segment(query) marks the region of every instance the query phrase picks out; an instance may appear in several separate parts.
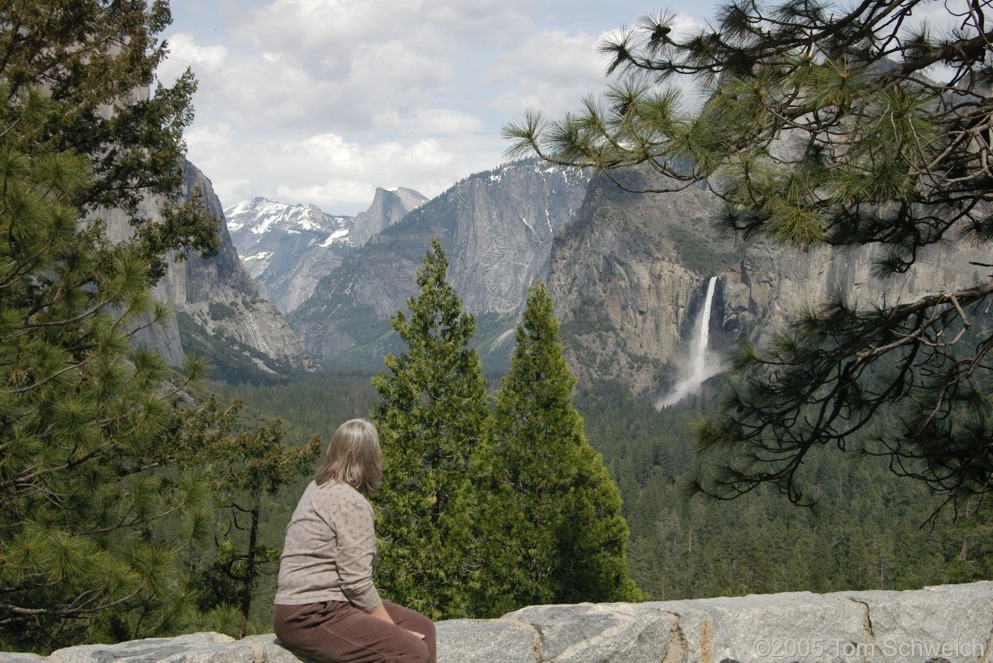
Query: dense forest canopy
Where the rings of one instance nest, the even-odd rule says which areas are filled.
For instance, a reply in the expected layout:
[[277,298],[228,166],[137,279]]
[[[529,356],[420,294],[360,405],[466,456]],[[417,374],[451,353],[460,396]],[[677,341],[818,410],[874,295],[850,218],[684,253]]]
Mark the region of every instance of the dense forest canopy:
[[[911,271],[926,248],[944,242],[989,242],[993,229],[991,151],[993,36],[985,19],[989,2],[866,1],[847,5],[809,0],[763,3],[741,0],[722,4],[708,27],[688,36],[677,34],[670,14],[645,17],[639,25],[601,47],[612,59],[608,74],[617,80],[603,96],[585,99],[582,110],[554,122],[531,110],[523,123],[506,128],[512,154],[535,153],[555,163],[596,167],[608,173],[623,166],[647,165],[658,173],[657,190],[675,190],[703,180],[725,202],[718,226],[745,236],[764,236],[795,247],[873,245],[882,249],[876,273],[896,277]],[[819,309],[802,313],[768,348],[741,347],[722,412],[698,430],[698,439],[713,455],[697,486],[716,497],[734,497],[770,483],[797,503],[809,503],[804,462],[813,451],[824,446],[886,457],[893,472],[919,479],[957,506],[990,490],[993,467],[989,372],[993,343],[987,310],[993,279],[985,277],[970,288],[927,295],[915,301],[859,309],[839,296]],[[675,78],[689,78],[705,90],[705,100],[697,112],[683,112]]]

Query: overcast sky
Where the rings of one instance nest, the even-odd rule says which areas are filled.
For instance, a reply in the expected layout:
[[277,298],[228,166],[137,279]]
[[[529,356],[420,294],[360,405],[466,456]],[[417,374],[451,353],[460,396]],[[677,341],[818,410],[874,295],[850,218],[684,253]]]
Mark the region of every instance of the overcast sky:
[[540,109],[555,117],[578,107],[582,96],[604,85],[604,61],[595,48],[607,33],[635,25],[641,16],[664,9],[681,13],[685,26],[708,19],[714,1],[654,3],[643,0],[172,0],[173,24],[165,32],[171,56],[158,75],[169,82],[189,65],[200,83],[194,101],[196,118],[186,133],[189,159],[211,179],[224,207],[258,195],[285,203],[313,203],[327,213],[352,215],[369,207],[375,188],[410,187],[431,198],[468,175],[500,165],[508,145],[499,137],[502,126],[521,120],[527,107]]

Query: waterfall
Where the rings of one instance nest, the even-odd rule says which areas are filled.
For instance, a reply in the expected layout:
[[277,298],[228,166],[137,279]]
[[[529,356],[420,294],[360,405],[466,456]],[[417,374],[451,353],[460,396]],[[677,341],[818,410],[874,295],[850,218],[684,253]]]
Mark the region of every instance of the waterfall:
[[718,276],[712,276],[709,280],[703,307],[696,322],[696,326],[691,343],[691,349],[689,365],[685,375],[668,395],[656,401],[656,408],[660,409],[675,404],[688,395],[697,393],[700,387],[705,380],[721,371],[720,363],[712,363],[708,359],[709,330],[713,296]]

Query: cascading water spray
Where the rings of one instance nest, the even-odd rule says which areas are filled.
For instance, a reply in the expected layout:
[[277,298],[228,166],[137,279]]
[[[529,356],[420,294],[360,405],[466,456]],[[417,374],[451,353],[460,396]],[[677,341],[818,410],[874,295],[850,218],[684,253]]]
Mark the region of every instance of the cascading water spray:
[[704,381],[722,370],[720,364],[708,362],[709,329],[713,297],[718,276],[712,276],[709,280],[704,304],[698,318],[695,331],[691,343],[690,365],[686,376],[678,382],[673,391],[663,398],[656,402],[656,408],[660,409],[675,404],[687,396],[698,392],[700,387]]

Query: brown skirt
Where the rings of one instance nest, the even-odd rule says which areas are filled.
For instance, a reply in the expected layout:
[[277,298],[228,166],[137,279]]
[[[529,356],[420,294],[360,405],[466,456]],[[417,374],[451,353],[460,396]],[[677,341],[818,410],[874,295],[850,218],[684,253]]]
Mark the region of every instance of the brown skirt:
[[274,631],[281,643],[295,653],[322,663],[436,663],[435,626],[429,619],[407,608],[386,601],[382,603],[396,624],[391,624],[368,614],[346,602],[330,601],[321,603],[298,605],[275,605],[273,616]]

